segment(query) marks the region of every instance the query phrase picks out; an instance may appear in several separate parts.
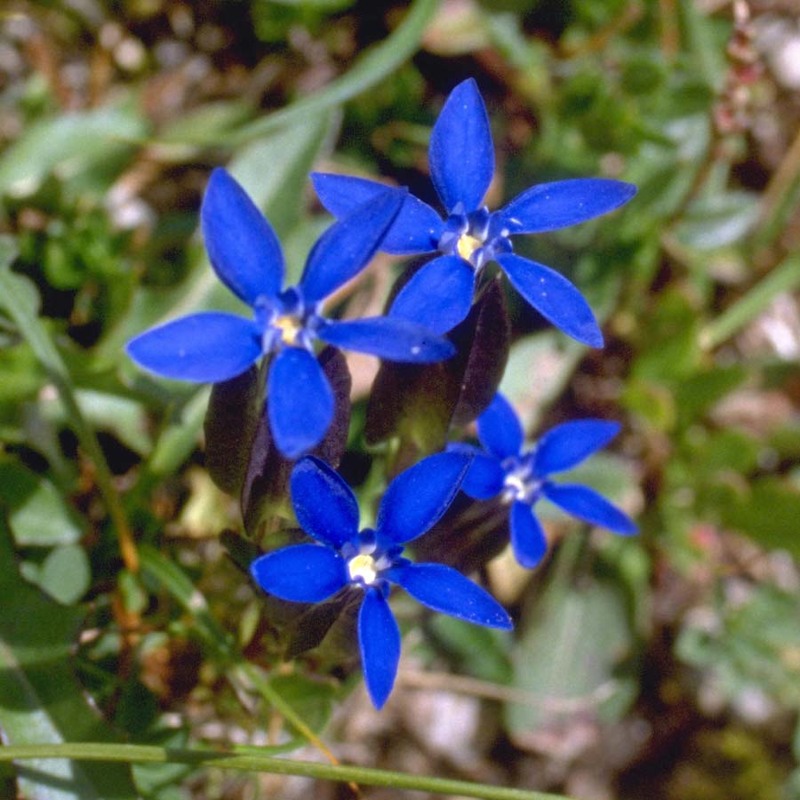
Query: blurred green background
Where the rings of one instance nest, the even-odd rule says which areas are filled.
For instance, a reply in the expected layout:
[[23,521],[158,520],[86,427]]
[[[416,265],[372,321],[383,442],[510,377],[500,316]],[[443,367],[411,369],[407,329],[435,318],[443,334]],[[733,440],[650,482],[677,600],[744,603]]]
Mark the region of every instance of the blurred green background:
[[[158,0],[9,2],[0,11],[0,669],[0,729],[6,744],[79,740],[295,748],[303,743],[273,707],[278,695],[345,761],[566,794],[586,800],[768,800],[800,797],[800,369],[800,179],[800,24],[795,0],[414,0],[210,0],[201,4]],[[606,349],[593,352],[568,341],[512,299],[514,345],[502,387],[522,414],[530,433],[581,415],[619,419],[625,427],[610,453],[594,458],[581,473],[639,521],[641,536],[624,542],[554,514],[546,519],[553,549],[542,568],[525,573],[502,553],[482,574],[519,623],[511,638],[396,605],[407,634],[397,690],[382,715],[372,712],[357,678],[311,653],[295,669],[274,666],[262,602],[219,544],[222,529],[242,529],[236,501],[214,487],[203,467],[202,425],[208,390],[146,377],[122,355],[128,337],[170,317],[202,308],[237,309],[209,268],[196,227],[199,203],[210,169],[225,164],[264,210],[285,244],[290,275],[297,277],[309,246],[328,223],[306,180],[311,168],[385,177],[435,204],[426,167],[429,131],[450,88],[470,75],[478,81],[492,119],[498,170],[487,201],[495,208],[534,183],[578,176],[611,176],[638,184],[639,195],[614,216],[519,243],[519,251],[560,270],[580,286],[603,321]],[[69,771],[55,788],[0,764],[0,797],[84,797],[141,796],[160,798],[346,797],[346,789],[294,779],[191,770],[178,765]],[[344,474],[373,497],[360,427],[375,363],[353,359],[354,423]],[[340,299],[344,311],[380,312],[400,263],[382,256]],[[405,798],[398,790],[371,790],[367,798]]]

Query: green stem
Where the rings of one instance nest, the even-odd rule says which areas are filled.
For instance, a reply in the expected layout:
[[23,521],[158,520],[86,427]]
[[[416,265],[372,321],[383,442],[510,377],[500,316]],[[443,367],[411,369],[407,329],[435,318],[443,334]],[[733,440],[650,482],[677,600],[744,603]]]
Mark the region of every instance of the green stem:
[[452,779],[415,775],[365,767],[338,766],[259,755],[234,755],[229,753],[207,750],[174,749],[155,746],[83,743],[70,743],[54,745],[27,745],[0,747],[0,762],[65,758],[77,761],[186,764],[234,770],[298,776],[335,781],[489,800],[566,800],[561,795],[487,785]]
[[252,686],[300,735],[326,755],[333,762],[337,761],[326,745],[255,667],[241,657],[231,637],[221,627],[212,615],[206,599],[194,586],[179,566],[151,547],[144,545],[141,550],[142,569],[162,585],[195,621],[197,630],[212,649],[219,661],[229,667],[226,673],[228,680],[241,685]]
[[766,309],[777,296],[783,293],[792,291],[800,285],[800,256],[790,256],[755,285],[740,299],[702,329],[699,336],[700,346],[705,350],[711,350],[723,343]]
[[307,115],[337,106],[357,96],[390,75],[417,51],[425,28],[439,7],[439,0],[415,0],[402,22],[384,42],[368,49],[346,73],[319,92],[295,102],[283,109],[242,127],[229,138],[228,144],[235,146],[272,132],[281,127],[303,120]]
[[30,295],[25,291],[20,278],[10,271],[9,266],[16,256],[16,248],[10,240],[4,237],[2,244],[2,255],[0,267],[0,303],[26,340],[56,389],[82,447],[94,465],[95,477],[109,516],[116,530],[122,557],[126,567],[133,572],[139,571],[139,560],[133,536],[106,460],[94,431],[83,415],[72,387],[71,377],[65,364],[46,329],[32,308]]

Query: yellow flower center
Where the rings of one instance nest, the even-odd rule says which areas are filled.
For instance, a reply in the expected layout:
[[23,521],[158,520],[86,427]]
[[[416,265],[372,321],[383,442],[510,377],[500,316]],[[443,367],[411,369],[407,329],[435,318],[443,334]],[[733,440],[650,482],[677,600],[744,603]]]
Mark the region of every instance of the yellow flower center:
[[371,555],[364,554],[360,554],[349,560],[347,565],[349,574],[351,581],[361,579],[366,585],[370,585],[374,583],[377,577],[378,573],[375,560]]
[[281,332],[281,340],[285,345],[292,346],[297,344],[297,339],[303,328],[302,324],[297,317],[290,315],[283,315],[276,318],[273,323]]
[[477,238],[465,233],[459,237],[456,245],[456,249],[460,257],[468,261],[472,255],[478,248],[482,246],[483,242]]

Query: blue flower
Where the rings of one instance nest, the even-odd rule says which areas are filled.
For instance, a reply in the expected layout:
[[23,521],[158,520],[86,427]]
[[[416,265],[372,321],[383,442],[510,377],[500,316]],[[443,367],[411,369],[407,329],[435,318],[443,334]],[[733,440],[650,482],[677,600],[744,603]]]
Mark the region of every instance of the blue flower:
[[200,382],[222,382],[241,374],[263,355],[273,355],[267,376],[268,416],[275,443],[283,455],[293,459],[319,444],[333,419],[334,394],[312,348],[315,339],[390,360],[425,363],[451,357],[455,348],[418,324],[401,318],[378,317],[349,321],[333,321],[321,315],[323,300],[364,268],[375,253],[403,202],[404,191],[387,189],[329,228],[311,250],[299,285],[283,290],[284,258],[275,232],[242,188],[223,168],[213,171],[201,208],[201,227],[212,266],[220,280],[254,311],[252,319],[221,312],[196,313],[167,323],[130,340],[126,349],[135,362],[154,373],[169,378]]
[[[433,128],[428,154],[433,185],[447,212],[446,219],[422,200],[408,194],[381,247],[390,253],[402,255],[438,252],[442,254],[419,270],[395,297],[390,315],[423,322],[434,332],[445,333],[465,318],[471,306],[477,279],[486,263],[493,260],[499,264],[514,287],[544,317],[574,339],[594,347],[601,347],[604,340],[591,309],[574,285],[551,268],[514,254],[510,236],[550,231],[580,223],[610,211],[630,200],[637,190],[632,184],[610,179],[574,179],[536,185],[493,213],[482,204],[494,172],[494,151],[487,112],[475,82],[471,78],[458,85],[449,96]],[[322,204],[338,218],[384,189],[380,183],[353,177],[316,173],[311,177]]]
[[542,497],[547,499],[568,513],[589,523],[607,528],[618,534],[628,535],[636,533],[637,527],[631,519],[594,490],[586,486],[553,482],[549,476],[574,467],[607,444],[619,431],[619,424],[609,421],[590,419],[565,423],[552,428],[540,438],[532,450],[523,450],[523,428],[512,407],[502,395],[497,394],[490,405],[477,421],[478,435],[484,450],[461,444],[450,445],[453,451],[473,454],[473,460],[462,486],[464,492],[475,499],[484,500],[500,495],[509,505],[509,523],[512,547],[517,561],[524,567],[535,567],[546,553],[547,543],[543,529],[534,512],[534,506]]
[[387,601],[391,583],[399,585],[426,607],[476,624],[508,630],[513,626],[508,614],[489,594],[451,567],[432,563],[415,564],[402,556],[403,546],[428,531],[449,507],[469,466],[470,457],[455,453],[442,453],[424,459],[392,480],[379,507],[375,529],[359,529],[359,510],[355,496],[341,477],[323,462],[309,455],[296,463],[290,479],[291,494],[298,524],[318,542],[291,546],[263,555],[252,564],[251,573],[257,584],[268,593],[285,600],[310,603],[321,602],[349,585],[364,593],[357,622],[362,664],[368,692],[376,708],[383,707],[395,680],[400,652],[400,633]]

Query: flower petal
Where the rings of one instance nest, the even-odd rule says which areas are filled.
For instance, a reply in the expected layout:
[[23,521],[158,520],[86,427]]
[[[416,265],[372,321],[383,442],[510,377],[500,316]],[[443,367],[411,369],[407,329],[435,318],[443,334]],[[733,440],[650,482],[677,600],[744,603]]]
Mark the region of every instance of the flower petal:
[[303,530],[325,545],[338,549],[358,534],[359,512],[358,503],[351,489],[329,465],[319,459],[308,456],[297,462],[291,474],[290,483],[291,496],[298,523]]
[[427,363],[439,361],[451,357],[455,352],[455,348],[449,341],[433,335],[428,329],[420,324],[390,317],[375,317],[345,321],[326,321],[317,330],[318,337],[340,348],[371,354],[386,360],[413,363]]
[[471,457],[465,453],[447,452],[426,457],[397,476],[386,489],[378,512],[376,528],[379,534],[398,544],[406,543],[421,535],[436,523],[453,501],[470,464]]
[[526,300],[530,304],[555,326],[574,339],[593,347],[603,347],[603,337],[592,311],[583,297],[574,285],[558,273],[545,266],[513,254],[497,255],[497,260],[514,286]]
[[387,577],[401,586],[419,602],[431,609],[476,624],[495,628],[510,629],[514,626],[507,613],[497,601],[482,588],[451,567],[441,564],[409,564],[392,568],[387,573]]
[[547,482],[542,486],[542,492],[545,497],[568,513],[591,524],[604,527],[616,533],[626,535],[635,534],[638,530],[636,524],[623,512],[594,490],[586,486],[571,484],[555,484]]
[[278,448],[286,458],[296,458],[318,444],[324,436],[333,418],[334,406],[334,394],[322,369],[314,355],[302,348],[288,347],[278,353],[270,366],[268,378],[268,412],[271,430]]
[[545,533],[530,504],[519,502],[513,502],[511,508],[509,519],[511,544],[516,559],[520,565],[526,568],[532,568],[538,565],[547,551],[547,541]]
[[536,185],[522,193],[497,213],[502,216],[511,233],[540,233],[574,225],[611,211],[626,203],[635,195],[637,190],[634,185],[616,180],[598,178],[566,180]]
[[[380,247],[385,252],[400,255],[410,255],[435,251],[445,223],[437,212],[421,200],[407,193],[397,217],[391,225]],[[374,181],[356,177],[324,173],[311,173],[311,180],[322,205],[337,218],[343,218],[354,211],[365,202],[372,200],[386,190],[387,185]]]
[[504,489],[505,471],[496,456],[480,453],[474,456],[466,476],[460,489],[470,497],[479,500],[486,500],[496,496]]
[[588,419],[563,423],[549,430],[538,440],[533,461],[535,475],[544,477],[550,474],[572,468],[603,447],[616,436],[621,427],[618,423],[611,421]]
[[361,271],[381,246],[385,235],[400,209],[407,194],[404,190],[385,187],[380,195],[360,205],[351,213],[328,228],[317,241],[309,255],[300,284],[303,297],[310,303],[321,301]]
[[205,244],[212,266],[222,282],[251,307],[260,295],[275,296],[280,291],[284,273],[284,261],[280,244],[272,227],[239,184],[221,167],[212,172],[201,207],[200,218]]
[[360,609],[358,623],[358,631],[363,671],[367,689],[374,706],[379,709],[384,705],[394,685],[399,661],[401,640],[399,629],[387,601],[379,591],[368,588]]
[[516,456],[520,454],[524,439],[524,433],[518,416],[508,400],[501,393],[496,393],[491,403],[477,420],[477,430],[479,439],[485,448],[493,455],[502,460],[510,456]]
[[431,175],[435,188],[448,212],[452,212],[459,203],[463,204],[464,211],[468,213],[479,208],[488,189],[494,172],[494,152],[489,120],[484,103],[474,79],[469,79],[456,86],[447,99],[432,131],[429,153]]
[[348,580],[346,565],[344,559],[331,549],[315,544],[301,544],[283,548],[257,558],[252,564],[250,569],[253,579],[266,592],[284,600],[311,603],[319,602],[333,595],[347,584]]
[[394,300],[389,312],[390,316],[424,324],[432,333],[445,334],[465,319],[471,309],[474,291],[475,274],[469,263],[457,256],[442,256],[431,261],[418,270],[402,288]]
[[220,382],[241,374],[261,356],[260,330],[252,320],[222,312],[204,312],[177,319],[143,333],[128,342],[125,350],[135,362],[151,372],[167,378],[199,382]]

